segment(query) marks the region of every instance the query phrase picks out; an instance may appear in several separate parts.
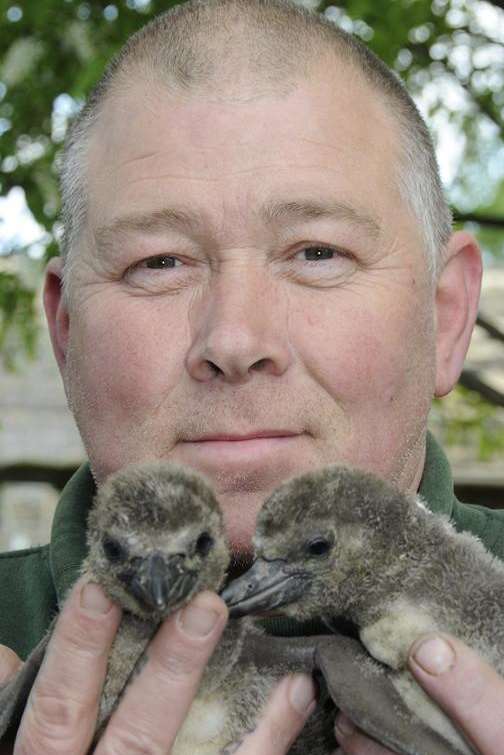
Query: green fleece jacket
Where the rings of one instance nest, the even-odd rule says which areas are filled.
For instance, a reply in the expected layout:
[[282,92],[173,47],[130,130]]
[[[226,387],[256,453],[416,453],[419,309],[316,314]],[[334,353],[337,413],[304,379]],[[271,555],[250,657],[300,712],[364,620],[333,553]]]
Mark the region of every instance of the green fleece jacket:
[[[95,485],[87,463],[81,466],[65,487],[56,510],[51,533],[51,542],[47,545],[15,552],[0,554],[0,643],[8,646],[24,659],[42,637],[60,606],[66,593],[78,576],[80,565],[86,554],[86,520],[95,492]],[[455,498],[452,478],[448,462],[442,450],[433,438],[428,436],[426,462],[419,491],[432,511],[448,515],[458,530],[469,530],[479,537],[490,551],[504,560],[504,510],[495,510],[461,503]],[[269,632],[276,634],[312,634],[318,627],[297,626],[290,622],[274,620],[267,626]]]

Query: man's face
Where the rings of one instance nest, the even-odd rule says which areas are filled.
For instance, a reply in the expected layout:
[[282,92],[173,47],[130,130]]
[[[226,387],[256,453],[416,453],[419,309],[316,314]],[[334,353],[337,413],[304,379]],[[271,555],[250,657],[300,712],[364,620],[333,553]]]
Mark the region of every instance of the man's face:
[[109,102],[92,141],[89,175],[89,221],[72,279],[68,340],[63,372],[67,391],[97,480],[130,462],[161,457],[201,471],[214,485],[223,507],[232,544],[246,550],[255,526],[255,516],[266,495],[286,478],[337,461],[369,469],[410,489],[417,485],[422,468],[425,425],[434,379],[433,293],[417,228],[397,190],[394,178],[398,159],[396,127],[384,104],[353,74],[332,71],[300,84],[288,96],[214,102],[197,95],[175,96],[143,82]]

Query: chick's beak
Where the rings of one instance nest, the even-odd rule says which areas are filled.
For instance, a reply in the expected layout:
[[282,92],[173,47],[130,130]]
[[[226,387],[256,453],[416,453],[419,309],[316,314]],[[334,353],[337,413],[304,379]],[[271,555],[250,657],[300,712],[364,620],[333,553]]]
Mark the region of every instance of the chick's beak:
[[237,579],[232,581],[221,593],[222,599],[228,604],[230,617],[235,618],[249,614],[263,613],[295,601],[303,595],[307,589],[310,578],[307,573],[281,559],[269,560],[257,558],[249,570]]
[[168,556],[156,552],[141,560],[134,572],[124,576],[129,590],[137,599],[149,609],[162,612],[176,605],[188,595],[195,583],[197,575],[185,567],[184,558],[179,554]]

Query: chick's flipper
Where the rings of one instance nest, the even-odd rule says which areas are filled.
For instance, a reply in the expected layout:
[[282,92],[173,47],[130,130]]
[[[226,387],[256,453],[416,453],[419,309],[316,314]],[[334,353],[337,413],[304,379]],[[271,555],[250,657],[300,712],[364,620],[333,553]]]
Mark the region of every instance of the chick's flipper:
[[[374,660],[358,640],[340,635],[317,637],[315,657],[315,666],[321,671],[335,705],[340,709],[363,731],[381,744],[402,755],[459,755],[463,750],[457,749],[443,737],[427,725],[408,708],[394,686],[392,675],[396,673]],[[473,752],[468,745],[466,752]]]
[[374,660],[358,640],[341,634],[312,636],[278,637],[250,636],[242,651],[241,662],[253,661],[258,670],[270,667],[275,664],[283,666],[286,673],[290,671],[320,672],[336,708],[345,712],[362,731],[367,735],[400,755],[460,755],[462,751],[457,749],[443,737],[428,726],[408,708],[395,687],[391,670]]

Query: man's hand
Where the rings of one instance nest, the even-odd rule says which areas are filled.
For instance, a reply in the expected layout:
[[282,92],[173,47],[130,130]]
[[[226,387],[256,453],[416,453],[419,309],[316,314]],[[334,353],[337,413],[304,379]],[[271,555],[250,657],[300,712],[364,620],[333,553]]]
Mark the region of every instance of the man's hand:
[[[472,650],[451,635],[428,634],[421,637],[414,643],[410,651],[409,666],[413,674],[424,689],[439,705],[481,755],[501,755],[504,750],[504,680]],[[390,751],[371,741],[358,730],[346,716],[339,714],[336,724],[336,737],[346,755],[393,755]]]
[[[106,671],[108,654],[121,618],[120,610],[108,600],[97,586],[79,581],[66,602],[49,644],[45,659],[29,699],[16,740],[14,755],[31,755],[42,752],[46,755],[83,755],[88,751],[93,735],[101,690]],[[206,664],[226,624],[227,608],[216,594],[207,592],[199,595],[188,606],[165,621],[150,644],[145,665],[129,686],[95,750],[95,755],[168,754],[195,695]],[[283,680],[274,692],[264,714],[255,731],[246,736],[234,751],[238,755],[284,755],[301,730],[314,706],[315,692],[312,680],[302,674]],[[12,652],[4,648],[0,653],[0,666],[4,657],[8,667],[3,682],[16,669],[19,662]]]

